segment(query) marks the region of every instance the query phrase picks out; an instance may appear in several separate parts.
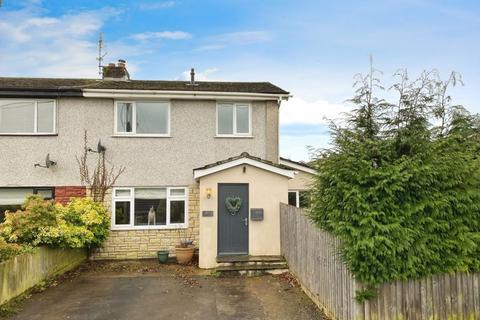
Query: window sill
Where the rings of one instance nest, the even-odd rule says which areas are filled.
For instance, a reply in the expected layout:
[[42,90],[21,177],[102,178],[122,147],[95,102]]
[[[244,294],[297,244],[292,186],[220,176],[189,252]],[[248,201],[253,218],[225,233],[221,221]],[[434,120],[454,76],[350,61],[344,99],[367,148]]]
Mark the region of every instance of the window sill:
[[131,135],[115,134],[111,136],[114,138],[170,138],[173,136],[169,135],[165,135],[143,134],[133,134]]
[[252,139],[255,137],[252,135],[217,135],[213,137],[215,138],[226,139]]
[[110,230],[113,231],[131,231],[152,230],[168,230],[183,229],[187,229],[188,225],[184,224],[183,225],[179,225],[159,226],[124,226],[126,227],[120,226],[111,226]]
[[58,136],[58,133],[0,133],[0,136]]

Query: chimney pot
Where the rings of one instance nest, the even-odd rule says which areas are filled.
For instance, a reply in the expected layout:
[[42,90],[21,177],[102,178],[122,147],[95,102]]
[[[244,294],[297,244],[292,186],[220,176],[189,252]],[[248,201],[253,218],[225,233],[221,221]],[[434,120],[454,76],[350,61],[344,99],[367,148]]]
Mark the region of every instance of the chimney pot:
[[113,63],[109,63],[106,67],[103,67],[103,80],[115,80],[126,81],[130,79],[130,77],[128,72],[126,68],[126,61],[122,59],[117,60],[117,64]]

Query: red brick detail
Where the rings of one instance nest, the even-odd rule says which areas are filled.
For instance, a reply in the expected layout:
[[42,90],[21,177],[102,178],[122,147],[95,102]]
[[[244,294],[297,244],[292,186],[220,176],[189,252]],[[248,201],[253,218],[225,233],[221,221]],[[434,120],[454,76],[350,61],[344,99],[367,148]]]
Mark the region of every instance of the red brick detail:
[[60,187],[55,187],[55,200],[57,203],[64,204],[64,205],[68,203],[71,199],[71,198],[86,197],[86,187],[82,186],[64,186]]

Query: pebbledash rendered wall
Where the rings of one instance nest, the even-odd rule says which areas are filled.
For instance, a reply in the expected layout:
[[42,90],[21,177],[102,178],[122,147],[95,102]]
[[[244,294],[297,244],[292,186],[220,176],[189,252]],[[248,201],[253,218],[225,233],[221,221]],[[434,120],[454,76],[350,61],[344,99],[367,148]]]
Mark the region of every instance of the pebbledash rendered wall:
[[[119,136],[114,134],[114,99],[60,98],[57,102],[57,134],[37,136],[0,136],[0,151],[9,151],[0,153],[0,187],[36,187],[75,186],[81,185],[76,157],[82,154],[83,148],[84,130],[88,131],[89,147],[95,148],[99,139],[106,148],[106,159],[117,167],[124,166],[126,170],[117,181],[116,186],[135,187],[188,186],[194,184],[193,169],[246,152],[252,155],[278,162],[278,103],[274,101],[252,101],[252,137],[240,138],[216,137],[216,100],[171,100],[170,137],[151,137]],[[43,162],[47,154],[57,164],[49,169],[34,167],[34,164]]]
[[[107,259],[117,260],[128,259],[137,259],[152,258],[156,257],[156,252],[160,250],[169,250],[171,255],[174,254],[175,245],[178,245],[180,240],[179,229],[157,229],[153,230],[111,230],[108,238],[102,247],[93,254],[92,259],[98,260]],[[197,184],[188,188],[189,195],[188,204],[188,227],[187,232],[194,241],[194,245],[198,248],[199,242],[199,188]],[[111,207],[111,195],[109,194],[105,202],[105,206]],[[181,228],[181,233],[185,230]]]

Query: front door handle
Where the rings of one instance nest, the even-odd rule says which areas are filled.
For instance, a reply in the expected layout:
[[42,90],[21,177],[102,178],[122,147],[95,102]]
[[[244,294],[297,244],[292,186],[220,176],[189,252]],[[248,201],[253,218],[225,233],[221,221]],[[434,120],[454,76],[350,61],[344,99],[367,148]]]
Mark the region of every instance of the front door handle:
[[244,218],[243,221],[244,219],[245,226],[248,226],[248,218]]

